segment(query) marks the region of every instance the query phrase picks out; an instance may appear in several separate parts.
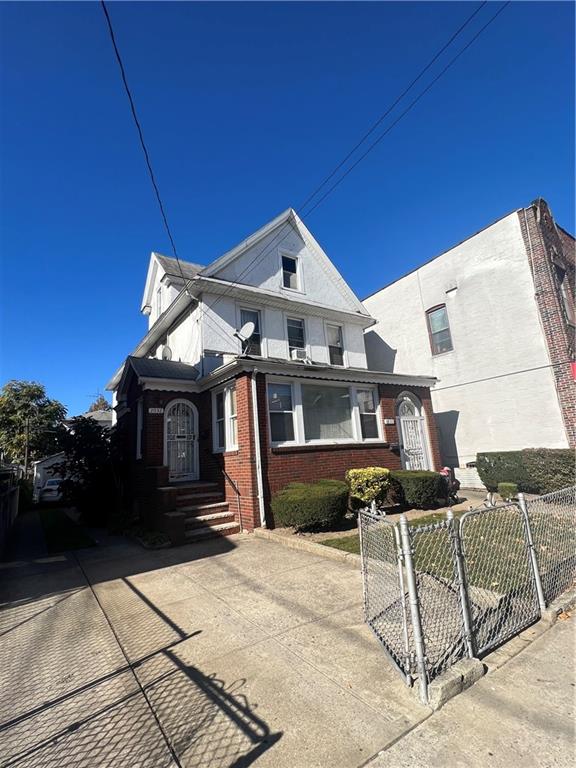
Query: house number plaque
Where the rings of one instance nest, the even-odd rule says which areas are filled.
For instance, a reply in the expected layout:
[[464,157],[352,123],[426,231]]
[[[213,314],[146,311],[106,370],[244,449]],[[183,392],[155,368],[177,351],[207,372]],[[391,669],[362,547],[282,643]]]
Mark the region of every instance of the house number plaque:
[[156,408],[152,407],[148,409],[148,413],[151,414],[163,414],[164,412],[164,408]]

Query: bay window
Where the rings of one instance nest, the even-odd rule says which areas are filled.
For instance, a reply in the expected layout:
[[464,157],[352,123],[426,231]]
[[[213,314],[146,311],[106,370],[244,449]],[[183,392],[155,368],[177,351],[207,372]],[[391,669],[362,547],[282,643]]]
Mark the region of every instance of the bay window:
[[271,441],[275,443],[288,442],[294,441],[294,412],[292,390],[292,385],[288,384],[268,384],[268,403],[270,422]]
[[214,452],[223,452],[237,449],[237,418],[236,391],[234,385],[230,385],[213,393],[212,397],[213,419],[213,448]]
[[353,439],[352,413],[350,393],[348,387],[341,387],[301,384],[304,431],[305,441],[324,440]]
[[377,407],[376,407],[374,390],[370,389],[365,390],[357,389],[357,397],[360,421],[361,432],[363,439],[374,439],[379,437]]
[[377,391],[372,387],[361,387],[338,384],[293,380],[289,383],[279,382],[267,382],[270,439],[273,445],[289,444],[342,443],[373,441],[382,439],[380,426]]

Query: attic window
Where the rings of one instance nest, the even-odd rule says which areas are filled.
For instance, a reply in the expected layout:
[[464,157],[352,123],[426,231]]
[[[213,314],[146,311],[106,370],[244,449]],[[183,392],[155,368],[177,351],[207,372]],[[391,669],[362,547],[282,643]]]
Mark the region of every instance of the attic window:
[[294,290],[298,290],[299,287],[298,282],[298,262],[297,258],[282,255],[282,271],[283,287]]

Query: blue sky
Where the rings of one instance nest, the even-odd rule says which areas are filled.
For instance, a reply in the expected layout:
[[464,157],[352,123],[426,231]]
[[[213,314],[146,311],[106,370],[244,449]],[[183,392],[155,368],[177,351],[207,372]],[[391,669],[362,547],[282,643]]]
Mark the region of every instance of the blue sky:
[[[111,3],[109,8],[181,259],[207,263],[290,205],[297,207],[473,10],[471,3],[149,3]],[[0,384],[11,377],[38,380],[74,414],[83,411],[147,328],[139,307],[150,251],[171,252],[147,176],[99,3],[3,3],[0,8],[2,33],[2,304]],[[558,222],[574,232],[574,6],[570,3],[513,2],[411,112],[306,221],[360,298],[510,211],[542,196],[548,200]],[[454,51],[500,6],[492,2],[481,11]]]

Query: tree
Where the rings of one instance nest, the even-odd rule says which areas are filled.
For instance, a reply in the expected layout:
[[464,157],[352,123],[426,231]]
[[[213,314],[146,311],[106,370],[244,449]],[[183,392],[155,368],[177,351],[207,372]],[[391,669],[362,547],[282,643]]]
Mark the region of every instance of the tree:
[[95,401],[89,406],[88,412],[101,411],[110,411],[112,408],[110,404],[103,395],[99,394]]
[[0,452],[5,461],[27,464],[30,460],[42,458],[58,451],[58,438],[62,423],[66,415],[66,408],[58,401],[47,397],[45,388],[41,383],[16,380],[10,380],[0,391]]
[[117,470],[120,461],[119,446],[116,432],[100,425],[93,419],[81,416],[71,419],[68,423],[68,429],[64,431],[61,437],[61,447],[65,455],[63,462],[59,467],[60,474],[65,477],[61,487],[67,500],[75,505],[85,523],[96,525],[105,524],[112,516],[117,515],[121,505],[119,480],[117,476]]

